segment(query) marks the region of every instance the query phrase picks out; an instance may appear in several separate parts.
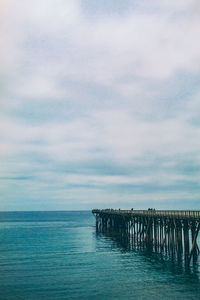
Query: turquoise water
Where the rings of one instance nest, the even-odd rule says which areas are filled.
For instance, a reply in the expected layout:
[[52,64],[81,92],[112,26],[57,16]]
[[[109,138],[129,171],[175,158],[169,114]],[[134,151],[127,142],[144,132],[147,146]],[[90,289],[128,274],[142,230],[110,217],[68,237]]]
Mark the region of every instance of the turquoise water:
[[195,266],[187,268],[182,264],[178,264],[170,258],[163,257],[159,254],[152,253],[142,250],[130,249],[127,244],[116,237],[109,237],[96,233],[94,216],[89,212],[20,212],[16,213],[0,213],[0,300],[20,299],[27,300],[69,299],[92,300],[129,299],[200,299],[200,285],[199,260]]

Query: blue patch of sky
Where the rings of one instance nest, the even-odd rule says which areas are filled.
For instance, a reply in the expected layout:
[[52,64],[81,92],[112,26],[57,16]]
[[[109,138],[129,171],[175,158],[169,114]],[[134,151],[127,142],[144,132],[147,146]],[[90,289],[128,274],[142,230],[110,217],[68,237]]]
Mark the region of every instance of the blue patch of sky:
[[146,0],[108,0],[110,1],[104,0],[99,1],[89,0],[81,0],[82,7],[86,15],[90,16],[91,17],[104,16],[115,15],[113,14],[119,15],[123,14],[130,13],[130,11],[135,11],[135,12],[140,14],[147,13],[153,13],[157,14],[162,10],[162,6],[159,6],[157,2]]
[[112,184],[106,185],[106,184],[101,188],[106,190],[109,192],[113,191],[118,192],[123,192],[123,194],[130,194],[134,195],[134,193],[139,194],[147,194],[154,193],[155,195],[158,193],[162,193],[160,194],[167,193],[172,193],[177,192],[177,196],[180,192],[188,192],[192,191],[193,193],[199,191],[200,185],[198,182],[177,181],[173,182],[175,183],[165,184],[161,184],[158,182],[143,183],[139,184],[135,183],[129,184]]
[[126,0],[120,1],[122,0],[108,0],[110,1],[104,0],[99,1],[87,0],[82,0],[81,2],[83,10],[90,15],[97,15],[95,14],[102,15],[102,14],[105,15],[112,14],[113,16],[113,13],[120,14],[127,11],[131,7],[133,3],[137,4],[137,1],[130,0]]
[[180,73],[168,80],[163,82],[160,86],[161,90],[162,90],[162,94],[159,98],[160,102],[159,102],[161,110],[161,113],[160,115],[163,119],[163,115],[168,118],[173,117],[178,113],[185,112],[186,106],[191,99],[195,96],[199,89],[199,76],[197,75],[195,76],[191,74],[187,74],[182,72]]
[[[150,82],[151,86],[151,91],[155,91],[155,95],[151,96],[150,94],[147,98],[154,97],[154,102],[153,102],[149,111],[145,113],[145,120],[151,122],[173,118],[183,113],[187,113],[188,108],[188,104],[195,96],[198,92],[199,88],[199,74],[195,74],[195,75],[178,72],[176,75],[166,80],[161,80],[153,82],[153,81]],[[148,81],[146,84],[148,91]],[[197,118],[198,120],[199,114]]]
[[[79,119],[86,116],[90,115],[94,112],[96,113],[98,110],[111,109],[113,108],[113,103],[119,107],[121,99],[111,88],[107,87],[103,87],[99,85],[95,84],[83,83],[69,80],[68,78],[65,79],[63,78],[60,83],[60,88],[66,90],[66,95],[59,98],[45,98],[37,97],[31,98],[30,96],[17,98],[19,102],[18,106],[13,108],[10,114],[32,124],[39,124],[50,121],[69,121]],[[71,90],[74,93],[70,94]],[[70,96],[67,96],[69,91]]]
[[10,180],[19,181],[17,180],[22,181],[32,180],[36,177],[32,176],[9,176],[11,177],[7,176],[4,176],[0,177],[1,182],[2,181]]

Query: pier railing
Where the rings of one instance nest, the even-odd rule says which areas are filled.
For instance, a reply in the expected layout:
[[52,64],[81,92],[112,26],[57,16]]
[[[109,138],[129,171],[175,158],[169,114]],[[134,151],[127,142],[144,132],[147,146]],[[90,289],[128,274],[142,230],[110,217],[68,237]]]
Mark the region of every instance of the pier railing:
[[152,216],[172,217],[185,218],[200,218],[200,210],[157,210],[153,209],[143,210],[133,210],[135,209],[128,210],[124,210],[118,209],[120,210],[108,209],[101,209],[103,210],[97,209],[93,209],[92,212],[95,213],[100,213],[119,214],[127,214],[140,215],[147,216],[145,215]]

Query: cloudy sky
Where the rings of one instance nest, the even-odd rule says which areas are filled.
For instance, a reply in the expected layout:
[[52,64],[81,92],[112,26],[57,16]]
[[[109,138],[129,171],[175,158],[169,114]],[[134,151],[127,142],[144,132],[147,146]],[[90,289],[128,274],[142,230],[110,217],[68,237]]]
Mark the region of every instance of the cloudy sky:
[[143,208],[154,207],[162,209],[200,209],[200,0],[11,0],[3,0],[0,6],[0,70],[1,82],[0,119],[0,210],[40,210],[85,209],[109,207],[118,208]]

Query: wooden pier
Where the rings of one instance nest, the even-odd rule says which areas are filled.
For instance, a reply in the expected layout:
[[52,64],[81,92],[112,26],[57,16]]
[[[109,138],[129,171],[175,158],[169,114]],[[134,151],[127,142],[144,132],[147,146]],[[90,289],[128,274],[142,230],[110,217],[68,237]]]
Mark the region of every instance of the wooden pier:
[[153,209],[145,210],[120,210],[106,209],[102,210],[98,209],[93,209],[92,212],[96,217],[96,231],[104,233],[116,233],[129,239],[131,243],[132,243],[138,247],[151,248],[158,252],[164,252],[173,255],[177,255],[177,257],[183,256],[187,264],[190,264],[191,260],[196,261],[200,251],[198,246],[197,239],[200,228],[200,210],[157,210]]

